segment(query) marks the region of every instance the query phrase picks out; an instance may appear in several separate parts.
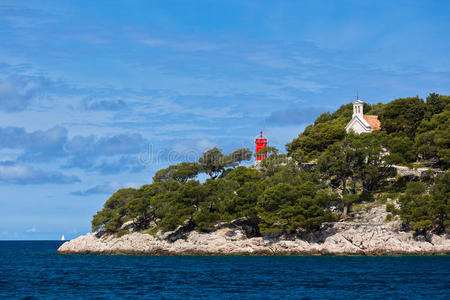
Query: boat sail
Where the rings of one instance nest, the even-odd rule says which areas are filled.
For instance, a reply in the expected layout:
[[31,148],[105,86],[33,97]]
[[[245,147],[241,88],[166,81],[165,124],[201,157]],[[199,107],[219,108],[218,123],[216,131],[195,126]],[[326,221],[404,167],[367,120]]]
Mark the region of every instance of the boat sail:
[[65,240],[64,233],[61,238],[61,241],[64,241]]

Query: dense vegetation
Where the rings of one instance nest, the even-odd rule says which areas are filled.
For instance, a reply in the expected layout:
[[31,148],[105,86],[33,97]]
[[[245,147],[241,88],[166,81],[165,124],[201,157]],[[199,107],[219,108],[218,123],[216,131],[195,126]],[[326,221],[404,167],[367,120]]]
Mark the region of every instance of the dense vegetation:
[[[183,162],[158,171],[153,178],[153,183],[134,189],[122,189],[113,194],[106,202],[103,209],[93,216],[92,225],[94,231],[100,230],[122,234],[127,232],[121,226],[131,220],[135,228],[150,232],[175,230],[179,225],[205,232],[219,222],[227,222],[238,219],[251,228],[249,235],[280,233],[292,234],[317,230],[322,224],[348,215],[354,203],[390,198],[397,198],[399,206],[388,203],[387,210],[400,217],[405,228],[421,234],[431,231],[442,233],[449,225],[450,174],[448,170],[450,159],[450,96],[430,94],[425,101],[417,97],[397,99],[386,104],[365,105],[364,112],[380,116],[382,131],[361,135],[347,134],[344,129],[352,114],[352,104],[344,105],[333,113],[323,113],[295,139],[287,145],[287,154],[279,154],[277,149],[267,147],[268,159],[263,161],[259,168],[239,166],[241,162],[250,160],[253,154],[247,149],[239,149],[225,156],[219,148],[207,150],[197,162]],[[423,178],[411,177],[397,177],[392,166],[399,164],[415,167],[421,165],[441,170],[438,176],[431,174]],[[204,183],[197,180],[201,172],[210,177]]]
[[397,210],[393,204],[387,205],[387,210],[395,214],[400,215],[404,225],[413,229],[418,233],[424,234],[431,230],[437,233],[442,233],[450,225],[449,220],[449,204],[448,202],[450,194],[450,172],[449,171],[437,177],[430,188],[430,192],[426,194],[427,185],[422,182],[412,182],[408,183],[406,191],[399,199],[400,206]]
[[[364,103],[364,112],[379,116],[385,141],[383,145],[391,155],[391,163],[406,164],[419,161],[427,162],[431,165],[448,168],[450,157],[450,135],[449,131],[450,121],[450,96],[445,96],[432,93],[427,97],[426,102],[417,97],[397,99],[386,104],[379,103],[372,106]],[[313,125],[308,126],[297,138],[287,145],[288,154],[298,161],[308,161],[316,159],[331,145],[343,140],[346,136],[345,127],[352,115],[352,103],[343,106],[333,113],[325,113],[319,116]]]

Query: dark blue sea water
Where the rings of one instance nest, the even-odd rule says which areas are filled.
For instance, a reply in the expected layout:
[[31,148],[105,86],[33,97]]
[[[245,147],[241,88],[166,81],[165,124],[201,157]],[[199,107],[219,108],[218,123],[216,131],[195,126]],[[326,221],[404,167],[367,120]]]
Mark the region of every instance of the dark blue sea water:
[[311,256],[269,257],[220,257],[178,256],[165,257],[137,256],[57,255],[55,251],[61,243],[56,241],[0,241],[0,299],[18,298],[37,299],[61,298],[70,299],[91,298],[102,299],[121,298],[184,299],[188,298],[239,299],[385,299],[399,298],[450,299],[450,257],[442,256],[364,257],[315,257]]

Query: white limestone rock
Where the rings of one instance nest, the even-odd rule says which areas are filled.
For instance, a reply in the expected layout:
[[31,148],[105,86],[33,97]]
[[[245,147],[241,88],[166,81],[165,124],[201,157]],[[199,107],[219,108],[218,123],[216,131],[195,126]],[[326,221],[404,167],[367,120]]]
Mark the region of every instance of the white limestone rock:
[[136,254],[159,255],[181,255],[192,254],[215,255],[277,255],[300,254],[330,254],[337,255],[341,254],[360,255],[389,254],[450,254],[450,240],[448,235],[431,235],[427,241],[423,238],[414,238],[411,233],[399,231],[400,223],[397,219],[387,223],[383,222],[387,214],[384,205],[373,208],[367,212],[356,215],[353,221],[339,222],[329,224],[319,233],[293,239],[286,237],[258,237],[246,238],[246,234],[240,228],[233,226],[227,227],[225,223],[215,227],[212,232],[204,233],[193,231],[176,233],[177,240],[172,241],[167,239],[172,233],[159,233],[155,236],[139,232],[132,232],[119,238],[112,235],[99,237],[92,232],[65,243],[58,249],[58,253],[69,254],[87,253],[104,254]]

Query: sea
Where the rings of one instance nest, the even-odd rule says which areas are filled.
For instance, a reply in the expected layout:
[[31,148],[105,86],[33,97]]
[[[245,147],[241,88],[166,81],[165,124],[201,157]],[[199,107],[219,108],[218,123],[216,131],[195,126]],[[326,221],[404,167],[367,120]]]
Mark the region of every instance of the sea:
[[450,299],[450,256],[296,256],[135,256],[113,255],[62,255],[55,253],[62,241],[0,241],[0,299],[7,299]]

